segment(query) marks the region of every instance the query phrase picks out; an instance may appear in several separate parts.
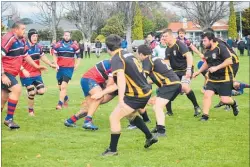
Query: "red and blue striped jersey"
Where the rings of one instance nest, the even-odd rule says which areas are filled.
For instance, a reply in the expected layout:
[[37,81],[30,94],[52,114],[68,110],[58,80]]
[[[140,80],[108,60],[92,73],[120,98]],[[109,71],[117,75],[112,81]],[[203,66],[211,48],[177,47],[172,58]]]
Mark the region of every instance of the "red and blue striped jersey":
[[2,40],[1,46],[2,64],[4,71],[14,76],[17,76],[20,71],[21,66],[24,58],[28,55],[28,46],[27,46],[24,38],[19,39],[13,32],[9,32],[3,36],[1,40]]
[[68,42],[66,42],[64,40],[57,42],[54,46],[54,52],[57,56],[57,63],[59,67],[74,67],[75,61],[75,54],[79,59],[79,54],[80,50],[78,44],[73,43],[73,41],[71,40]]
[[[43,55],[44,57],[44,53],[41,46],[38,44],[33,45],[35,46],[31,46],[27,40],[26,46],[27,45],[29,47],[28,51],[29,57],[30,55],[32,59],[33,59],[36,64],[40,65],[40,59]],[[30,77],[33,77],[41,75],[41,71],[32,66],[28,63],[25,61],[24,60],[22,66],[30,73]],[[21,78],[25,78],[25,77],[22,71],[19,74]]]
[[90,69],[84,74],[83,73],[83,78],[88,78],[93,80],[100,84],[105,83],[106,80],[108,80],[108,77],[111,76],[112,76],[111,61],[109,60],[104,60],[98,63],[93,67]]

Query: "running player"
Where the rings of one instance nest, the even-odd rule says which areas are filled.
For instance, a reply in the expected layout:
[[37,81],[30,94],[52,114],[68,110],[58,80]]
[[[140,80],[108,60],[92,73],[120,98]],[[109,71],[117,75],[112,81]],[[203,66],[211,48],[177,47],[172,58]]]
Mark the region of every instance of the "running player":
[[195,77],[205,70],[208,69],[208,81],[206,85],[206,89],[204,94],[203,103],[203,114],[201,118],[201,121],[207,121],[209,118],[209,111],[211,104],[212,96],[215,94],[219,94],[220,98],[220,100],[224,103],[229,105],[233,108],[233,112],[234,116],[237,116],[239,112],[238,106],[236,102],[236,101],[231,98],[231,92],[233,85],[233,70],[231,66],[229,65],[233,64],[231,55],[226,46],[218,43],[213,33],[209,32],[208,32],[203,35],[203,44],[204,46],[207,50],[204,55],[206,60],[202,66],[198,71],[193,74],[193,77]]
[[[54,53],[53,57],[57,67],[57,76],[56,76],[58,83],[59,90],[60,90],[58,106],[57,104],[56,108],[57,110],[61,110],[63,104],[66,108],[67,107],[69,98],[68,99],[67,92],[67,88],[68,84],[72,77],[73,73],[78,67],[80,63],[80,59],[81,60],[79,55],[80,51],[78,44],[73,43],[70,32],[66,31],[64,34],[63,40],[58,42],[54,47]],[[77,58],[77,59],[76,63],[75,61],[75,54]]]
[[[190,86],[191,78],[193,70],[193,58],[187,47],[184,43],[180,41],[175,39],[172,33],[172,29],[168,29],[163,32],[163,38],[166,40],[168,47],[166,50],[166,58],[167,63],[169,63],[171,67],[180,79],[181,81],[182,87],[182,91],[186,93],[186,95],[188,98],[192,103],[194,107],[194,115],[195,117],[199,115],[201,110],[197,102],[195,95]],[[169,115],[173,115],[172,109],[171,106],[171,100],[167,105],[167,114]]]
[[6,34],[2,37],[1,50],[2,67],[1,70],[1,87],[2,93],[1,91],[2,103],[1,110],[3,110],[5,104],[8,100],[8,108],[7,115],[5,119],[4,124],[11,129],[17,129],[21,127],[13,121],[13,118],[17,103],[21,94],[21,87],[15,77],[19,74],[23,60],[26,60],[30,64],[37,69],[41,70],[45,70],[47,68],[36,64],[28,54],[28,48],[24,39],[25,27],[24,23],[20,22],[15,22],[12,27],[12,30]]
[[[36,94],[39,95],[43,95],[45,92],[45,90],[43,82],[41,75],[41,71],[28,64],[25,60],[22,65],[24,69],[19,73],[22,86],[25,86],[27,90],[28,94],[28,108],[29,114],[30,116],[34,116],[34,98]],[[51,67],[56,69],[56,65],[51,63],[43,52],[41,46],[37,44],[38,38],[38,32],[34,29],[30,29],[28,33],[28,40],[25,44],[29,47],[28,53],[30,56],[35,62],[38,66],[40,63],[40,59],[45,63]],[[26,77],[24,73],[25,70],[29,72],[29,77]]]
[[157,95],[153,108],[155,112],[157,123],[156,128],[152,131],[158,136],[166,136],[165,129],[165,116],[163,111],[165,106],[166,106],[169,101],[173,101],[181,91],[181,85],[179,77],[175,74],[169,65],[160,57],[155,56],[151,56],[152,52],[150,48],[146,45],[141,45],[138,47],[138,51],[137,53],[139,58],[142,62],[144,71],[152,80],[159,88],[157,91]]
[[118,88],[118,96],[119,102],[113,111],[110,116],[111,140],[108,149],[101,154],[104,156],[109,156],[118,155],[117,148],[118,143],[121,132],[121,125],[120,120],[125,117],[132,121],[146,136],[146,141],[144,147],[147,148],[158,141],[157,137],[154,135],[152,135],[148,128],[141,118],[137,114],[136,110],[145,107],[150,97],[152,91],[151,89],[151,85],[148,84],[139,60],[130,53],[129,53],[120,49],[122,39],[117,35],[111,34],[106,39],[106,44],[108,52],[112,57],[111,62],[112,71],[114,79],[117,84]]
[[[67,120],[64,122],[65,126],[70,127],[76,127],[75,122],[80,118],[86,115],[85,120],[83,126],[84,129],[98,130],[98,127],[93,124],[92,118],[97,109],[100,104],[103,104],[113,99],[114,95],[115,94],[108,94],[114,92],[117,88],[117,87],[114,83],[112,75],[111,67],[111,63],[110,60],[103,60],[87,71],[83,76],[81,80],[81,85],[83,92],[85,96],[85,100],[82,103],[82,105],[80,111],[76,114],[72,116]],[[107,86],[106,84],[107,81]]]

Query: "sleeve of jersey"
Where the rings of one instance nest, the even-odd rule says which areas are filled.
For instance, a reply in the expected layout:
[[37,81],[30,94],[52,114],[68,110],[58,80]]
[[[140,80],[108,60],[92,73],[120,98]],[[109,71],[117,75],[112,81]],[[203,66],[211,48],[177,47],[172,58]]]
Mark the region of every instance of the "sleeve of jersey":
[[14,36],[10,36],[7,34],[3,36],[1,40],[2,41],[1,44],[1,55],[4,56],[8,53],[10,48],[12,45],[14,41]]
[[165,50],[165,60],[169,60],[169,54],[170,56],[169,50],[167,47]]
[[80,54],[78,53],[80,53],[80,49],[78,44],[75,44],[74,47],[75,53],[77,58],[80,58]]
[[40,52],[40,57],[44,56],[46,54],[44,54],[42,46],[39,46]]
[[25,42],[24,51],[24,57],[29,56],[28,52],[29,48],[27,44]]
[[221,45],[220,48],[220,54],[219,54],[223,60],[230,58],[231,58],[230,54],[227,48],[226,47],[226,46]]
[[60,47],[60,43],[55,43],[57,44],[53,45],[53,49],[55,54],[59,53],[58,52],[58,48]]
[[152,66],[149,60],[150,59],[145,59],[147,60],[143,61],[142,66],[143,64],[143,69],[146,74],[149,75],[151,70],[152,70]]
[[179,45],[179,49],[180,53],[184,56],[186,56],[186,55],[189,51],[188,47],[182,42],[179,42],[178,45]]
[[113,75],[118,72],[120,71],[124,71],[125,67],[124,59],[123,61],[120,56],[116,55],[112,57],[111,62],[112,73]]

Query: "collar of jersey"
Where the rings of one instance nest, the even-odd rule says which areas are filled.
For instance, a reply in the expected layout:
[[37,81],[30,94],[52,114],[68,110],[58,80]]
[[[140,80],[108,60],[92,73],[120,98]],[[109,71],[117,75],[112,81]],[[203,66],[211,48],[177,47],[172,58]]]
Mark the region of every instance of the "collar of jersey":
[[120,55],[121,51],[121,48],[118,48],[120,49],[116,49],[114,52],[114,54],[115,56],[118,52]]
[[166,48],[167,46],[168,45],[165,46],[160,43],[160,45],[159,43],[160,48]]
[[214,49],[211,50],[211,51],[218,47],[218,44],[220,43],[216,42]]
[[175,45],[177,40],[175,39],[173,40],[175,40],[173,44],[170,46],[168,47],[171,48]]

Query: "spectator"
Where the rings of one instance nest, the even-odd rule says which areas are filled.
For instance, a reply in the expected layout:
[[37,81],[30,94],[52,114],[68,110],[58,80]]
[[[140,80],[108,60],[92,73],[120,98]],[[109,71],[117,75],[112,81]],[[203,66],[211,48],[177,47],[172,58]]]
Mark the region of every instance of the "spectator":
[[85,56],[86,59],[87,57],[87,53],[90,59],[90,52],[91,44],[88,39],[84,44]]
[[232,48],[235,53],[238,51],[236,50],[237,48],[237,40],[233,40]]
[[227,43],[230,47],[231,49],[233,46],[233,41],[230,36],[227,41]]
[[245,43],[243,40],[244,39],[240,39],[237,44],[238,44],[238,48],[240,52],[240,55],[243,56],[244,55]]
[[98,38],[95,44],[95,53],[98,59],[100,56],[102,46],[102,44],[99,40]]
[[155,40],[155,36],[153,32],[149,33],[146,39],[145,44],[149,46],[150,46],[151,49],[154,49],[159,43]]
[[79,43],[80,51],[80,55],[81,59],[83,59],[84,47],[84,42],[81,40]]
[[246,48],[248,52],[248,56],[250,56],[250,35],[248,35],[246,39]]
[[127,42],[125,38],[124,37],[121,43],[121,48],[126,51],[127,49]]

